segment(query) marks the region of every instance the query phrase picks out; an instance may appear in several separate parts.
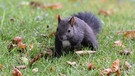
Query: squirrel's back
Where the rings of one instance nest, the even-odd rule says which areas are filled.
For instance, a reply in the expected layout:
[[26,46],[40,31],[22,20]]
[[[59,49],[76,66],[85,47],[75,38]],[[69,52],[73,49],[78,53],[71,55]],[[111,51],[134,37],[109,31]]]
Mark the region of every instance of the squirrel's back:
[[79,18],[85,22],[91,27],[95,34],[99,33],[101,28],[101,24],[99,20],[91,13],[87,12],[81,12],[77,14],[72,15]]

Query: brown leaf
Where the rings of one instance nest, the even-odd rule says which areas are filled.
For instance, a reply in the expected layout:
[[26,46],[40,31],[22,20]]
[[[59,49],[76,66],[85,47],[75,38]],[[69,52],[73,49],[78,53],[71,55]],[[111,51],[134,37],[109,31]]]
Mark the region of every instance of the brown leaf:
[[39,2],[31,1],[30,4],[31,7],[40,7],[41,5]]
[[24,65],[19,65],[21,66],[17,66],[14,68],[21,69],[26,69],[26,66]]
[[44,56],[52,56],[53,54],[52,50],[50,49],[48,49],[44,51],[43,50],[41,54]]
[[47,36],[50,38],[51,38],[51,37],[56,35],[56,32],[53,32]]
[[30,47],[29,45],[30,49],[28,50],[32,50],[33,48],[33,44],[30,44]]
[[119,46],[123,48],[125,47],[122,42],[121,40],[118,40],[114,42],[113,46]]
[[82,55],[89,54],[93,54],[97,52],[95,51],[75,51],[75,54]]
[[41,54],[37,54],[34,58],[29,61],[30,62],[30,66],[35,62],[41,57]]
[[118,53],[121,55],[131,55],[133,53],[132,50],[124,50]]
[[91,63],[87,65],[87,69],[90,70],[94,69],[95,67],[95,65]]
[[12,39],[12,43],[17,45],[18,43],[22,42],[22,38],[18,36]]
[[10,43],[7,47],[7,48],[9,51],[10,52],[16,45],[12,43]]
[[74,62],[67,61],[66,63],[72,66],[77,66],[77,64],[78,63]]
[[20,41],[17,45],[20,50],[21,48],[21,52],[24,52],[24,50],[26,47],[26,45],[21,42]]
[[44,10],[45,9],[47,8],[54,9],[61,9],[62,8],[62,4],[58,3],[55,4],[45,5],[42,6]]
[[38,72],[38,68],[34,68],[32,71],[33,73],[37,73]]
[[0,72],[2,70],[3,66],[4,65],[0,64]]
[[125,61],[124,63],[126,70],[127,70],[132,67],[129,62]]
[[125,31],[117,32],[117,34],[123,34],[125,38],[132,39],[134,39],[135,37],[135,30],[127,30],[129,31]]
[[108,10],[100,9],[98,13],[100,15],[108,16],[115,13],[114,12],[113,10]]
[[13,68],[15,69],[11,71],[12,76],[22,76],[22,74],[17,68]]
[[113,71],[109,68],[104,70],[101,72],[101,75],[105,75],[110,76],[112,72]]
[[117,60],[115,60],[112,64],[110,68],[112,71],[113,72],[115,72],[119,70],[119,62],[120,62],[118,58]]
[[56,69],[52,66],[51,68],[50,66],[50,70],[51,72],[55,70]]
[[116,76],[120,76],[120,70],[118,70],[115,72]]

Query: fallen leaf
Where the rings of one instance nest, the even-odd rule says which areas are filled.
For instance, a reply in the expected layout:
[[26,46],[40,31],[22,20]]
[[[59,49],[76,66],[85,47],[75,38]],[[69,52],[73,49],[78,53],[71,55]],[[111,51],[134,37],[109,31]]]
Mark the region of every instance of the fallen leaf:
[[55,18],[58,20],[59,15],[55,15]]
[[21,69],[26,69],[26,66],[24,65],[19,65],[21,66],[17,66],[14,68]]
[[13,49],[16,45],[12,43],[10,43],[7,47],[7,48],[9,51],[9,53],[12,49],[13,51]]
[[33,59],[29,60],[30,64],[30,66],[35,62],[41,57],[41,54],[37,54]]
[[20,50],[21,48],[21,52],[25,52],[24,51],[26,47],[26,45],[21,42],[20,41],[17,45]]
[[101,72],[101,75],[105,75],[110,76],[112,72],[113,71],[109,68],[104,70]]
[[55,70],[56,69],[52,66],[51,68],[50,66],[50,70],[51,72]]
[[60,3],[56,3],[56,4],[44,5],[41,7],[44,9],[48,8],[53,9],[61,9],[62,8],[62,4]]
[[97,52],[95,51],[75,51],[75,54],[82,55],[89,54],[93,54]]
[[132,50],[124,50],[118,53],[121,55],[131,55],[133,53]]
[[59,73],[60,76],[67,76],[65,74]]
[[118,70],[115,72],[116,76],[122,76],[120,74],[120,70]]
[[74,62],[67,61],[66,63],[72,66],[77,66],[77,64],[78,63]]
[[34,73],[37,73],[38,72],[38,68],[36,68],[32,69],[33,74]]
[[132,67],[129,62],[125,61],[124,63],[126,70],[127,70]]
[[51,37],[56,35],[56,32],[53,32],[47,36],[50,38],[51,38]]
[[95,67],[95,65],[91,63],[87,65],[87,69],[90,70],[94,69]]
[[53,55],[53,53],[51,49],[50,49],[48,49],[44,51],[43,50],[41,54],[44,56],[48,56],[46,57],[51,56]]
[[121,40],[118,40],[114,42],[113,46],[119,46],[123,48],[125,47],[122,42]]
[[117,32],[117,34],[123,34],[125,38],[132,39],[134,39],[135,37],[135,30],[127,30],[129,31],[125,31]]
[[110,68],[112,71],[113,72],[115,72],[119,70],[119,62],[120,62],[118,58],[117,60],[115,60],[112,64]]
[[31,1],[30,4],[31,7],[40,7],[41,5],[39,2]]
[[22,42],[22,38],[18,36],[12,39],[12,43],[17,45],[18,43]]
[[39,35],[46,38],[48,36],[44,34],[41,34]]
[[2,70],[3,66],[4,65],[0,64],[0,72]]
[[30,47],[29,45],[30,49],[28,50],[32,50],[33,48],[33,44],[30,44]]
[[15,69],[11,71],[12,76],[22,76],[22,74],[17,68],[13,68]]
[[114,12],[113,10],[108,10],[100,9],[98,13],[100,15],[108,16],[115,13]]

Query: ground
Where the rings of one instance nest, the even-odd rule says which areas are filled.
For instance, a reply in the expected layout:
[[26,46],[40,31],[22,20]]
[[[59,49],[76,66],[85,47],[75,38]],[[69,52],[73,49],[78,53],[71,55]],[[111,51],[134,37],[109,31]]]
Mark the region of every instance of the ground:
[[[30,0],[0,0],[0,47],[0,65],[1,63],[0,70],[0,75],[3,76],[8,76],[11,74],[11,70],[14,68],[10,66],[14,66],[25,65],[27,69],[20,69],[21,73],[25,76],[59,76],[60,73],[64,74],[67,76],[99,76],[100,72],[105,69],[110,67],[110,66],[114,60],[119,59],[120,61],[120,68],[121,68],[120,72],[121,76],[134,76],[135,74],[135,52],[134,54],[135,45],[134,40],[129,39],[125,39],[122,35],[117,35],[116,33],[120,31],[133,30],[134,30],[135,26],[135,11],[134,9],[135,5],[135,1],[133,0],[35,0],[35,2],[39,2],[39,8],[38,5],[37,6],[31,5],[28,4],[32,1]],[[21,60],[25,55],[28,51],[28,59],[29,59],[33,58],[36,54],[40,54],[41,52],[42,51],[54,46],[54,36],[48,37],[43,37],[43,35],[50,35],[53,31],[54,33],[57,26],[57,15],[59,15],[63,18],[67,17],[75,13],[80,12],[85,12],[83,11],[87,11],[91,12],[97,16],[101,21],[102,25],[102,29],[100,33],[97,37],[98,42],[99,46],[98,50],[96,54],[93,54],[81,56],[74,54],[70,54],[63,56],[59,58],[54,58],[50,57],[48,58],[42,57],[34,63],[31,67],[23,61]],[[19,36],[22,38],[22,42],[26,45],[27,50],[24,50],[24,53],[20,53],[17,48],[15,48],[10,51],[7,49],[8,45],[12,42],[12,39],[17,36]],[[59,2],[62,6],[62,8],[54,9],[42,7],[43,4],[54,4]],[[132,55],[120,55],[119,52],[126,49],[133,51]],[[113,43],[118,40],[120,40],[123,42],[124,48],[122,47],[115,47],[114,48]],[[87,66],[84,65],[87,63],[91,63],[95,65],[95,69],[89,70],[87,70]],[[124,69],[124,61],[128,61],[131,65],[132,67],[128,70]],[[76,62],[78,66],[77,67],[71,66],[66,63],[66,61]],[[100,9],[106,10],[103,12],[109,11],[110,13],[109,15],[102,12],[99,16],[99,10],[102,10]],[[38,72],[37,73],[33,73],[31,69],[38,68]],[[33,46],[32,50],[30,52],[29,47],[30,44],[34,45]],[[88,50],[88,48],[84,48],[84,50]]]

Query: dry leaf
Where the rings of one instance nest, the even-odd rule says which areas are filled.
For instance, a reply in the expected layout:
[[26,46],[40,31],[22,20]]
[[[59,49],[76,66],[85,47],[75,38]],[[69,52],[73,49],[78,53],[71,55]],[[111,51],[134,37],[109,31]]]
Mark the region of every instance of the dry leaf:
[[75,51],[75,54],[81,55],[90,54],[96,53],[96,51]]
[[48,56],[46,57],[51,56],[53,55],[53,53],[51,49],[50,49],[48,49],[44,51],[43,50],[41,54],[44,56]]
[[120,70],[118,70],[115,72],[116,76],[120,76]]
[[130,31],[125,31],[117,32],[117,34],[123,34],[125,38],[134,39],[135,37],[135,30],[128,30]]
[[24,51],[26,47],[26,45],[21,42],[20,41],[17,45],[20,50],[21,48],[21,52],[25,52]]
[[113,46],[119,46],[124,48],[125,47],[122,42],[121,40],[118,40],[114,42]]
[[50,66],[50,70],[51,72],[55,70],[56,69],[52,66],[51,68]]
[[41,57],[41,54],[37,54],[34,58],[29,61],[30,62],[30,66],[35,62]]
[[13,68],[15,69],[11,71],[12,76],[22,76],[22,74],[17,68]]
[[34,68],[32,71],[33,73],[37,73],[38,72],[38,68]]
[[45,9],[47,8],[54,9],[61,9],[62,8],[62,4],[58,3],[55,4],[45,5],[42,6],[44,10]]
[[60,76],[67,76],[65,74],[59,73]]
[[119,62],[120,62],[118,58],[117,60],[115,60],[112,64],[110,68],[112,71],[113,72],[115,72],[119,70]]
[[56,32],[53,32],[47,36],[50,38],[51,38],[51,37],[56,35]]
[[105,75],[110,76],[112,72],[113,71],[109,68],[104,70],[101,72],[101,75]]
[[108,16],[115,13],[114,12],[113,10],[108,10],[100,9],[98,13],[100,15]]
[[2,70],[3,66],[4,65],[0,64],[0,72]]
[[87,69],[90,70],[95,68],[95,65],[91,63],[87,65]]
[[13,44],[17,44],[21,42],[22,42],[22,38],[18,36],[14,38],[13,37],[12,42]]
[[72,66],[77,66],[77,64],[78,63],[74,62],[67,61],[66,63]]
[[39,2],[31,1],[30,4],[31,7],[40,7],[41,5]]
[[7,48],[9,51],[10,52],[16,45],[12,43],[10,43],[7,47]]
[[121,55],[129,55],[133,53],[131,49],[130,51],[128,50],[124,50],[118,53]]
[[21,66],[17,66],[14,68],[21,69],[26,69],[26,66],[24,65],[19,65]]
[[132,67],[129,62],[125,61],[124,63],[125,67],[127,70]]
[[32,50],[33,48],[33,44],[30,44],[30,47],[29,45],[30,49],[28,50]]

